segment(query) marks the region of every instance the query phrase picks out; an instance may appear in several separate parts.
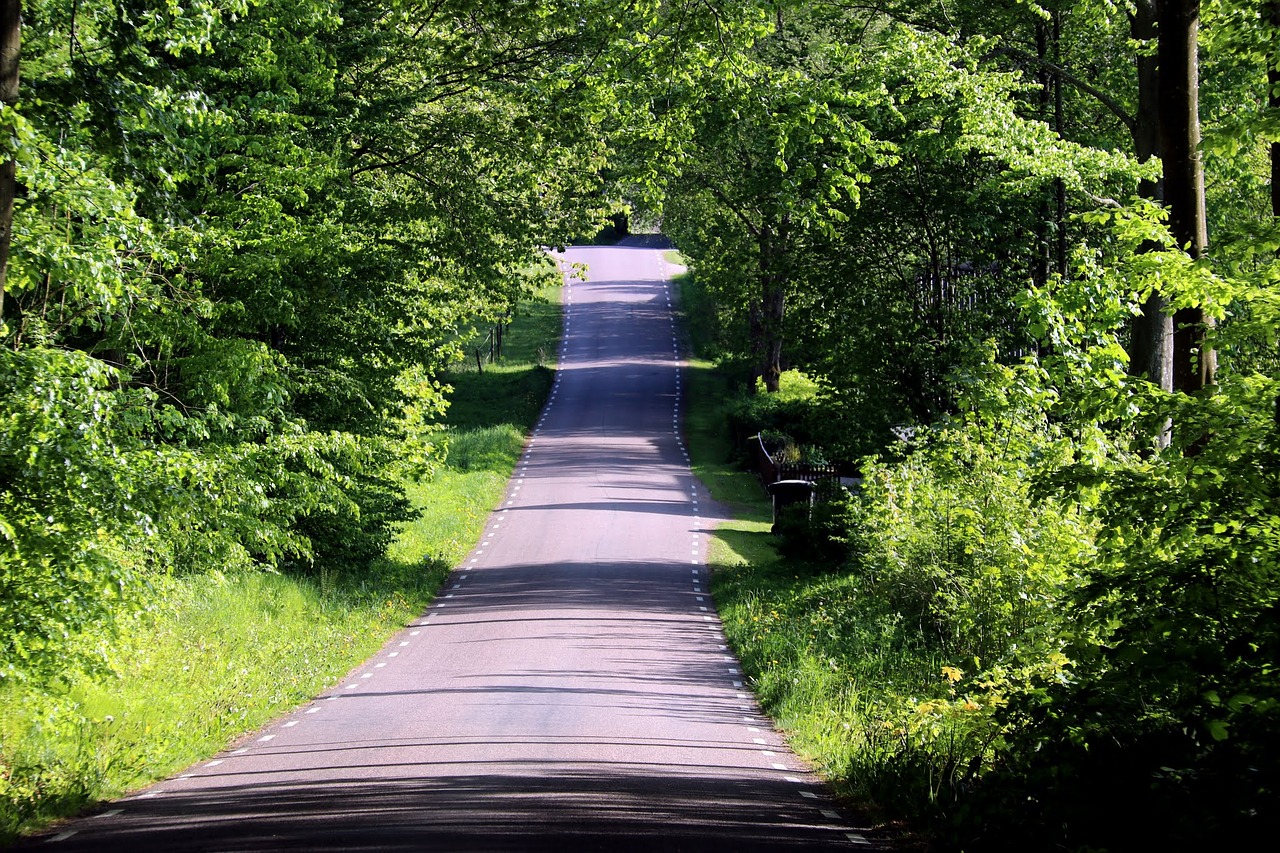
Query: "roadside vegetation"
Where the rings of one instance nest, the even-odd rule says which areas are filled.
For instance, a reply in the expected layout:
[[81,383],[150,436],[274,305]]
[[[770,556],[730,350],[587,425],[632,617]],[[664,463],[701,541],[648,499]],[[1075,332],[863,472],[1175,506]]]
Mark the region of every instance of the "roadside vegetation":
[[858,481],[848,489],[822,484],[813,510],[783,517],[773,541],[778,557],[731,529],[715,589],[729,629],[761,696],[806,751],[852,795],[907,820],[940,849],[1107,850],[1246,848],[1267,835],[1266,816],[1280,809],[1280,620],[1280,155],[1280,5],[1162,0],[1153,3],[907,4],[773,3],[771,27],[681,115],[689,132],[676,179],[665,186],[663,228],[687,259],[699,291],[688,300],[696,335],[730,389],[716,429],[731,437],[727,459],[744,459],[744,438],[759,434],[794,471]]
[[416,517],[400,526],[386,556],[369,561],[360,571],[328,572],[313,576],[246,570],[185,575],[158,582],[146,610],[122,621],[113,635],[89,632],[70,641],[92,647],[99,665],[86,672],[68,671],[41,684],[23,683],[0,685],[0,844],[46,823],[166,776],[216,752],[246,733],[313,697],[377,650],[390,635],[424,610],[448,572],[475,543],[487,517],[500,498],[554,377],[541,355],[559,336],[559,288],[548,285],[518,305],[507,333],[504,357],[480,373],[466,360],[440,378],[451,387],[449,413],[431,439],[441,447],[434,469],[404,483]]
[[[734,517],[715,537],[712,590],[730,640],[758,697],[799,753],[814,763],[853,803],[938,849],[1144,849],[1155,836],[1175,850],[1196,839],[1247,846],[1274,796],[1272,756],[1275,502],[1236,503],[1271,477],[1257,452],[1266,453],[1270,414],[1265,408],[1250,433],[1190,455],[1129,457],[1110,486],[1077,461],[1082,440],[1045,416],[1041,380],[1024,369],[991,366],[969,390],[957,388],[960,411],[859,461],[860,483],[847,489],[821,484],[812,511],[784,513],[777,533],[771,533],[769,502],[746,447],[729,439],[744,424],[818,442],[829,400],[804,376],[784,371],[777,395],[750,393],[735,362],[691,365],[688,424],[695,469]],[[705,304],[691,277],[684,282],[684,305]],[[1159,518],[1163,531],[1144,534],[1145,518]]]

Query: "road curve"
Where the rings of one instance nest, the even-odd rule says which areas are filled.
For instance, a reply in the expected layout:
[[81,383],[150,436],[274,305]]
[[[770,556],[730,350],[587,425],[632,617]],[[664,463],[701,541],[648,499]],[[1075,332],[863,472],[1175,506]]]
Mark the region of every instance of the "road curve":
[[211,760],[40,838],[39,849],[52,851],[497,850],[723,850],[854,849],[869,846],[758,712],[723,637],[707,588],[704,555],[714,522],[704,490],[691,474],[680,434],[682,367],[663,252],[636,239],[630,246],[570,248],[563,261],[588,264],[589,276],[565,288],[566,320],[555,387],[504,498],[475,549],[457,569],[430,610],[327,693]]

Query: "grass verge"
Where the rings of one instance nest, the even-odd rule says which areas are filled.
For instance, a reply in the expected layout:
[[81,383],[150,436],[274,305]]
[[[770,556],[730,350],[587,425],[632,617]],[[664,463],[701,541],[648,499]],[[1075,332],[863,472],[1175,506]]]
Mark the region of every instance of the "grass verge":
[[445,379],[452,388],[443,441],[446,447],[445,463],[430,479],[407,485],[411,500],[423,515],[406,526],[390,554],[401,561],[429,558],[454,566],[474,544],[488,515],[499,500],[554,381],[554,371],[545,364],[554,358],[561,328],[561,309],[558,287],[544,287],[520,305],[504,342],[504,359],[477,372],[473,362],[465,361]]
[[57,684],[12,686],[0,691],[0,847],[52,821],[161,778],[202,759],[315,695],[376,651],[388,637],[425,608],[447,574],[476,541],[488,514],[498,501],[554,378],[543,362],[560,335],[560,310],[557,288],[547,288],[521,307],[507,338],[507,357],[481,374],[463,368],[447,379],[454,388],[446,431],[449,453],[445,463],[430,480],[407,484],[408,495],[423,515],[405,526],[386,557],[359,574],[314,580],[275,574],[205,575],[174,578],[158,589],[152,610],[125,625],[107,653],[112,673],[94,678],[70,672]]
[[[732,464],[736,449],[729,446],[727,415],[737,399],[729,379],[710,362],[695,360],[690,363],[686,428],[694,471],[729,516],[715,531],[709,555],[712,591],[728,639],[762,706],[786,734],[791,747],[830,780],[838,793],[864,813],[878,815],[880,803],[928,799],[928,791],[894,792],[886,788],[904,777],[883,767],[886,760],[899,754],[904,733],[896,724],[886,728],[885,720],[900,718],[898,696],[929,678],[932,664],[903,643],[894,624],[865,618],[855,576],[783,557],[777,550],[778,538],[771,534],[771,502],[757,478]],[[708,329],[688,326],[695,347],[709,340]],[[684,305],[701,305],[687,281],[681,291]]]
[[109,652],[112,675],[94,678],[71,674],[64,683],[33,690],[9,690],[0,696],[0,741],[3,745],[4,778],[0,782],[0,843],[50,820],[156,780],[217,751],[237,737],[315,695],[377,649],[385,639],[424,607],[445,574],[441,565],[424,564],[421,570],[387,561],[356,581],[317,583],[275,574],[203,575],[172,580],[160,593],[151,612],[125,625]]

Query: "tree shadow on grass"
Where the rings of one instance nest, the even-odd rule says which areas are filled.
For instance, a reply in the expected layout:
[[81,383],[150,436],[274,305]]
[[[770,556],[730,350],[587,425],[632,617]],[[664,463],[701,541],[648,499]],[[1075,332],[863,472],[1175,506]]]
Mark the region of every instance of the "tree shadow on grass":
[[554,380],[554,371],[545,366],[529,364],[517,367],[505,367],[499,370],[490,369],[481,374],[476,372],[456,372],[446,376],[446,381],[453,387],[446,422],[451,429],[461,431],[510,424],[527,433],[536,420],[544,405]]

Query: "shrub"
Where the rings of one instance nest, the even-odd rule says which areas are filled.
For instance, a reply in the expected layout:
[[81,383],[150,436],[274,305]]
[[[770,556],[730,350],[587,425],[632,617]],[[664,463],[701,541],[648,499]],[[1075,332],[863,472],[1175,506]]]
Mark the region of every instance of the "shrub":
[[1074,661],[1070,678],[1049,680],[1017,695],[1001,715],[1010,732],[999,769],[978,787],[961,839],[975,837],[977,822],[1004,821],[1009,846],[1035,847],[1049,841],[1077,846],[1245,849],[1265,831],[1264,820],[1280,806],[1280,526],[1280,478],[1276,455],[1280,445],[1269,392],[1227,379],[1212,398],[1181,400],[1180,433],[1185,446],[1095,471],[1079,466],[1063,471],[1063,484],[1089,487],[1106,474],[1095,513],[1100,523],[1097,558],[1069,603],[1076,620],[1066,651]]
[[853,524],[855,497],[836,481],[824,480],[816,483],[813,506],[787,507],[782,514],[776,530],[780,537],[779,552],[789,559],[800,560],[830,569],[844,567],[850,555],[850,531]]
[[[864,575],[887,605],[918,626],[921,636],[948,658],[988,667],[998,662],[1025,661],[1057,647],[1062,618],[1060,608],[1090,550],[1091,524],[1071,501],[1033,495],[1031,470],[1024,458],[993,449],[974,426],[934,432],[900,463],[867,462],[860,499],[854,505],[850,547],[854,557],[853,570]],[[1018,438],[1026,447],[1042,443],[1033,435]]]

